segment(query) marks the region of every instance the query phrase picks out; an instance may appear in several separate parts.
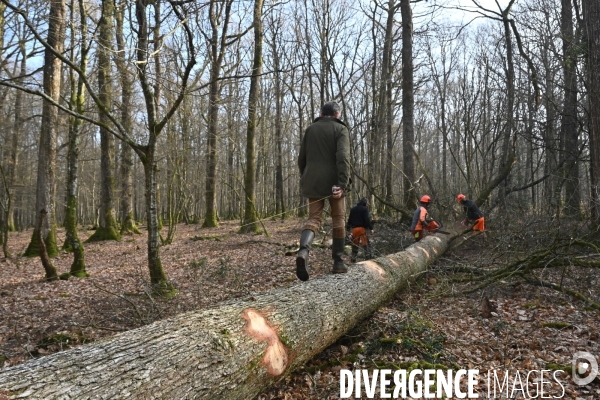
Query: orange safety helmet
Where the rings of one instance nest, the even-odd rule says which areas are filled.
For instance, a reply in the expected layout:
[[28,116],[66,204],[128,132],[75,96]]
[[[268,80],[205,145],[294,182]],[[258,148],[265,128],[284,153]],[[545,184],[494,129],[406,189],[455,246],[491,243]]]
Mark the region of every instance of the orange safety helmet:
[[420,202],[425,203],[429,203],[431,201],[430,197],[431,196],[425,195],[421,197]]
[[460,203],[466,198],[466,196],[462,194],[459,194],[457,197],[457,202]]

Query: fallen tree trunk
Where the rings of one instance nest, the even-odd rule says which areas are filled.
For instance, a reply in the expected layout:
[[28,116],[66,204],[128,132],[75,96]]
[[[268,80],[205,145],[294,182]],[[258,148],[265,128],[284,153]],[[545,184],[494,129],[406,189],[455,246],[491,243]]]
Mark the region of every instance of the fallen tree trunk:
[[94,343],[40,358],[0,371],[0,397],[39,399],[134,398],[138,399],[155,398],[247,399],[256,396],[287,373],[300,366],[327,347],[386,302],[409,281],[421,273],[446,250],[453,235],[434,235],[426,238],[401,252],[351,266],[348,274],[327,276],[243,299],[222,303],[212,308],[186,313]]

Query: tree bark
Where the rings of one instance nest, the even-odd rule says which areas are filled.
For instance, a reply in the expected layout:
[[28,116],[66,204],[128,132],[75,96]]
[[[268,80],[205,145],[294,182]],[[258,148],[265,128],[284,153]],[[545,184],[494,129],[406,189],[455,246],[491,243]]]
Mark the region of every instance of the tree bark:
[[[209,101],[206,166],[205,199],[206,207],[205,218],[202,226],[208,228],[218,226],[216,205],[217,183],[217,176],[219,133],[218,127],[219,119],[219,106],[221,89],[220,78],[227,45],[227,37],[232,4],[233,0],[227,0],[222,3],[215,0],[210,0],[209,16],[211,27],[211,35],[208,50],[211,65],[210,70]],[[219,26],[222,30],[219,38]]]
[[[117,225],[114,206],[114,137],[106,128],[100,127],[101,151],[101,197],[99,225],[94,234],[87,241],[120,240],[120,234]],[[111,56],[112,50],[114,4],[113,0],[102,0],[102,14],[99,25],[98,56],[98,71],[99,98],[107,110],[112,110]],[[99,117],[100,122],[107,125],[111,123],[109,116],[101,110]]]
[[[58,109],[48,101],[44,101],[43,105],[38,157],[38,165],[36,199],[36,215],[45,209],[46,215],[42,224],[34,230],[31,241],[24,255],[31,257],[40,255],[39,237],[44,241],[47,256],[52,257],[58,254],[58,248],[56,242],[55,197],[55,174],[57,150],[57,131],[60,125],[58,121]],[[64,47],[66,13],[64,0],[51,0],[47,43],[58,52],[62,52]],[[57,102],[60,97],[62,62],[50,49],[46,49],[44,55],[43,85],[44,93]]]
[[[78,236],[78,220],[77,216],[78,206],[78,187],[79,173],[78,169],[79,157],[79,139],[84,120],[71,116],[69,126],[67,164],[67,204],[65,208],[65,223],[66,239],[62,248],[73,252],[74,258],[70,270],[70,275],[78,277],[87,277],[83,244]],[[86,21],[87,15],[83,1],[79,1],[80,24],[75,24],[75,7],[73,2],[71,8],[70,24],[72,33],[72,37],[76,37],[76,31],[78,27],[81,35],[81,48],[80,69],[86,72],[88,61],[89,47],[87,43],[87,25]],[[82,78],[77,79],[75,72],[69,69],[71,88],[71,95],[69,107],[82,116],[85,112],[85,89]],[[74,60],[75,46],[71,50],[71,56]]]
[[401,0],[400,5],[402,20],[402,101],[403,116],[402,118],[403,126],[403,157],[404,203],[407,208],[411,209],[416,207],[417,203],[417,195],[413,187],[416,175],[414,148],[414,89],[413,74],[414,74],[412,49],[413,39],[413,33],[412,10],[409,0]]
[[[124,36],[124,15],[127,4],[123,1],[115,7],[116,37],[116,43],[118,52],[115,56],[115,63],[117,67],[121,86],[121,118],[122,124],[127,132],[133,132],[132,105],[132,81],[129,77],[131,72],[128,71],[125,56],[126,46]],[[120,209],[121,235],[131,233],[142,234],[136,224],[133,211],[133,179],[132,175],[133,163],[133,152],[130,145],[121,142],[120,165],[119,169],[121,192]]]
[[274,78],[275,114],[275,121],[274,123],[276,147],[276,171],[275,194],[275,199],[276,215],[280,215],[283,221],[286,217],[286,208],[284,192],[283,164],[283,128],[282,123],[283,115],[282,104],[284,100],[284,95],[282,87],[282,82],[280,58],[280,53],[281,49],[278,49],[276,41],[281,27],[281,23],[278,19],[277,25],[271,28],[274,30],[271,44],[273,57]]
[[591,193],[591,198],[592,221],[596,226],[600,226],[600,111],[600,3],[596,0],[582,0],[583,14],[588,53],[587,54],[587,67],[589,114],[590,161]]
[[[393,147],[392,126],[393,118],[392,95],[392,61],[395,14],[400,5],[395,4],[395,0],[388,0],[387,9],[387,17],[381,67],[380,97],[379,112],[380,115],[377,122],[379,124],[378,135],[385,136],[386,140],[385,163],[385,198],[388,203],[393,202]],[[386,209],[388,213],[392,210]]]
[[454,235],[429,236],[399,253],[356,264],[345,275],[330,275],[304,283],[264,293],[249,299],[230,301],[209,309],[187,313],[118,335],[112,339],[51,355],[0,371],[0,389],[24,399],[31,398],[57,399],[67,396],[74,398],[119,398],[127,396],[135,399],[150,398],[247,399],[252,398],[323,350],[386,302],[409,281],[417,277],[447,249]]
[[[507,85],[506,114],[506,123],[502,140],[502,148],[500,156],[500,170],[496,178],[491,182],[499,184],[504,182],[504,186],[498,191],[498,201],[502,208],[506,210],[505,197],[505,189],[510,183],[509,179],[512,168],[516,158],[515,156],[516,134],[513,134],[514,128],[515,77],[513,50],[513,45],[509,18],[508,18],[512,5],[515,1],[511,1],[507,7],[502,11],[502,15],[506,45],[506,81]],[[479,197],[480,202],[484,200],[482,192]],[[491,183],[487,189],[493,189]]]
[[573,9],[572,0],[561,0],[561,24],[563,60],[564,95],[561,130],[565,163],[563,176],[565,180],[565,214],[571,217],[580,217],[580,202],[578,148],[579,137],[577,115],[577,53],[577,37],[574,33],[573,20]]
[[244,181],[245,199],[245,206],[243,222],[240,231],[244,233],[260,232],[257,221],[255,186],[256,160],[255,143],[257,119],[257,108],[259,99],[260,85],[260,79],[262,72],[262,53],[263,39],[262,16],[263,0],[255,0],[254,9],[254,56],[250,86],[248,106],[248,114],[246,142],[246,165]]
[[[9,231],[15,231],[14,214],[14,207],[16,200],[16,194],[15,185],[17,181],[17,172],[19,161],[19,148],[20,138],[22,134],[23,126],[23,91],[16,91],[15,96],[15,104],[13,124],[11,134],[11,142],[8,168],[9,204],[7,212],[7,219],[6,223]],[[21,58],[20,63],[20,76],[15,80],[18,85],[22,84],[23,78],[27,73],[27,51],[24,43],[19,46]]]

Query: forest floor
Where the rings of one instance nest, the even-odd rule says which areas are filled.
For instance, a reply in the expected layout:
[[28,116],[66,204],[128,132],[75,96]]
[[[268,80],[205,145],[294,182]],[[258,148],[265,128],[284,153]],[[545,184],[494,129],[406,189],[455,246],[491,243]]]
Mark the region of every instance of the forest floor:
[[[539,371],[570,367],[574,352],[585,351],[600,357],[600,321],[597,306],[600,301],[600,269],[555,263],[564,259],[564,246],[536,259],[531,277],[579,292],[580,301],[566,293],[527,282],[520,274],[522,268],[490,280],[489,285],[478,287],[486,273],[555,245],[561,227],[539,224],[516,225],[511,233],[487,222],[487,235],[463,239],[440,259],[421,280],[412,283],[370,317],[312,360],[303,368],[287,376],[273,388],[258,396],[256,400],[285,399],[340,399],[340,369],[402,369],[425,368],[479,369],[480,397],[485,399],[488,371],[493,371],[501,382],[507,374],[511,390],[497,398],[530,398],[541,385]],[[145,235],[129,235],[118,241],[85,244],[88,278],[45,282],[43,268],[38,258],[15,257],[0,260],[0,369],[51,353],[109,336],[170,316],[261,291],[298,284],[294,267],[294,252],[297,248],[302,221],[294,219],[284,221],[266,220],[265,226],[270,236],[238,233],[239,221],[224,221],[218,228],[202,229],[197,225],[179,225],[174,243],[161,248],[163,268],[180,293],[169,301],[152,297],[149,290]],[[569,374],[545,371],[544,398],[600,399],[600,384],[597,380],[585,386],[576,386]],[[382,221],[376,225],[372,241],[377,256],[399,251],[413,242],[404,225]],[[325,235],[317,235],[315,243],[325,242],[322,247],[315,246],[311,254],[311,280],[329,272],[331,259]],[[24,253],[31,236],[31,231],[10,234],[9,247],[14,255]],[[69,271],[72,255],[62,252],[52,261],[60,273]],[[576,254],[566,260],[598,260],[598,251]],[[513,384],[520,377],[529,391],[529,395]],[[84,240],[94,232],[82,229],[79,236]],[[59,230],[59,245],[64,241],[64,230]],[[560,240],[574,241],[564,231]],[[527,371],[537,370],[527,381]]]

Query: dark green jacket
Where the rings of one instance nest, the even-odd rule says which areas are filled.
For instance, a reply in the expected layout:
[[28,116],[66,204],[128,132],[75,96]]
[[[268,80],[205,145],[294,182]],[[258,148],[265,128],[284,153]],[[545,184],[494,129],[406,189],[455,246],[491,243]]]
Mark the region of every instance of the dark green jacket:
[[303,197],[312,198],[322,198],[332,194],[332,186],[336,185],[346,189],[349,183],[350,171],[350,157],[349,134],[348,129],[342,121],[332,117],[318,117],[306,130],[301,145],[298,161],[301,177],[301,189]]

